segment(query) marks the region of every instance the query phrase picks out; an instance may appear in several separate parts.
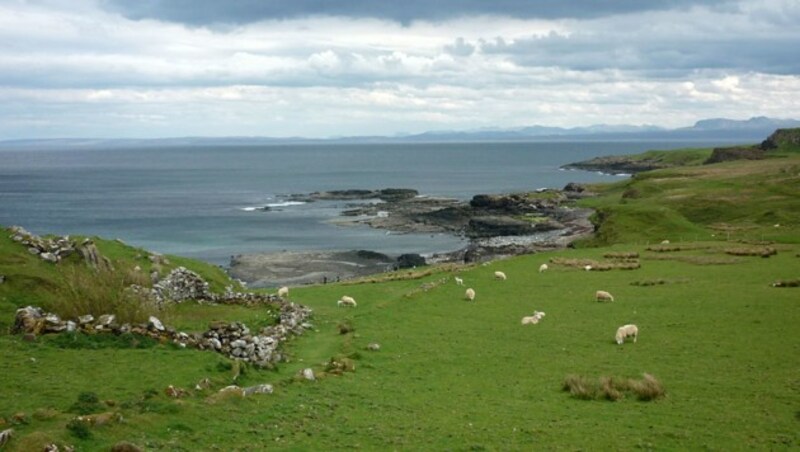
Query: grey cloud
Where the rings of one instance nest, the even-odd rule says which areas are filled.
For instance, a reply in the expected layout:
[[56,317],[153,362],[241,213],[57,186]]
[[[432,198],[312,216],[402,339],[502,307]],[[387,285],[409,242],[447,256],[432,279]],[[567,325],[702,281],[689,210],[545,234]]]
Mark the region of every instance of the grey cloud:
[[542,67],[548,66],[581,71],[615,69],[640,72],[653,77],[668,77],[683,76],[692,71],[709,69],[759,72],[777,74],[800,74],[800,61],[797,57],[797,50],[800,46],[800,34],[776,33],[771,36],[760,36],[756,34],[729,35],[682,36],[678,33],[672,36],[655,36],[643,31],[635,33],[609,31],[599,34],[580,31],[569,36],[551,34],[547,36],[522,39],[509,43],[500,39],[478,42],[481,51],[485,53],[506,55],[519,65]]
[[533,0],[342,0],[331,1],[323,0],[231,0],[227,1],[211,0],[104,0],[103,4],[109,9],[119,12],[131,19],[154,19],[196,25],[242,24],[271,19],[290,19],[312,16],[336,16],[383,19],[406,23],[418,20],[436,21],[472,15],[494,15],[528,19],[592,18],[620,14],[685,8],[702,4],[714,7],[722,7],[733,4],[735,0],[618,0],[610,2],[599,2],[595,0],[575,0],[567,1]]

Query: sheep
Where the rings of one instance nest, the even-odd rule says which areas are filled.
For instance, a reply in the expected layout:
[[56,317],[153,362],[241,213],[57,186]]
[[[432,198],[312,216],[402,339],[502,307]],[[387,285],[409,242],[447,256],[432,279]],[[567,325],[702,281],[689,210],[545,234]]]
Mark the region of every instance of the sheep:
[[627,337],[633,337],[633,342],[636,343],[638,336],[638,327],[633,324],[628,324],[622,326],[618,328],[615,336],[615,340],[618,345],[622,345]]
[[523,325],[528,324],[536,324],[546,315],[544,312],[538,311],[534,311],[534,315],[530,316],[523,317],[521,322]]
[[337,306],[342,307],[342,306],[357,307],[357,303],[356,302],[352,297],[348,296],[342,296],[340,300],[337,301]]
[[600,290],[596,291],[596,301],[601,302],[607,301],[612,302],[614,301],[614,297],[608,292]]
[[539,322],[540,318],[537,316],[527,316],[522,318],[521,323],[522,325],[531,324],[536,324]]
[[289,293],[289,288],[285,286],[278,288],[277,296],[280,297],[288,297]]
[[540,265],[539,269],[539,273],[542,273],[548,270],[549,267],[548,266],[546,263],[544,263]]
[[454,277],[455,281],[457,285],[463,286],[464,283],[462,278],[458,277]]
[[506,280],[507,278],[504,272],[500,271],[495,271],[494,274],[495,279],[502,280]]
[[670,244],[670,241],[668,240],[664,240],[660,243],[663,245],[667,245]]
[[13,428],[9,428],[0,432],[0,448],[2,448],[11,438],[14,434],[14,432]]
[[586,265],[584,268],[585,271],[590,271],[592,270],[592,266],[590,265]]
[[474,289],[470,288],[467,288],[465,292],[465,298],[469,301],[474,301],[475,297],[476,294]]

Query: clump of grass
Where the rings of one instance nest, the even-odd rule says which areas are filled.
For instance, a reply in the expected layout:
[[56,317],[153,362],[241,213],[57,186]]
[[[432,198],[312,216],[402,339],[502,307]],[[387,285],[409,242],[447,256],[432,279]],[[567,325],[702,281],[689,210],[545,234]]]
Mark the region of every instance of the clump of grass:
[[573,374],[567,376],[562,385],[562,391],[569,392],[572,397],[583,400],[598,400],[617,401],[623,399],[628,392],[641,401],[651,401],[659,399],[665,396],[666,392],[660,381],[650,374],[644,373],[642,379],[632,379],[604,376],[596,380]]
[[610,252],[604,254],[603,257],[609,259],[622,259],[626,260],[633,259],[639,259],[639,252]]
[[566,377],[561,389],[569,392],[573,397],[584,400],[591,400],[596,398],[597,390],[596,385],[590,380],[588,378],[572,374]]
[[642,401],[649,401],[656,400],[665,396],[666,392],[661,382],[652,375],[644,372],[642,380],[628,379],[628,386],[631,391],[636,394],[637,398]]
[[88,439],[92,437],[88,422],[85,421],[78,418],[73,418],[66,426],[67,430],[69,430],[70,434],[75,437],[79,439]]
[[723,250],[727,254],[737,256],[759,256],[763,258],[767,258],[773,255],[777,255],[777,249],[770,247],[766,246],[764,247],[746,247],[730,248]]
[[355,328],[351,320],[347,319],[341,321],[337,326],[339,333],[339,334],[343,335],[354,332]]
[[131,290],[127,290],[131,284],[142,283],[140,272],[130,272],[105,269],[97,270],[75,267],[65,267],[62,272],[63,287],[48,304],[47,308],[64,318],[76,318],[83,315],[90,314],[96,317],[105,314],[114,314],[119,323],[142,323],[157,310],[155,305],[143,295]]
[[639,269],[641,266],[637,259],[613,262],[603,262],[590,259],[577,259],[559,258],[558,257],[549,259],[551,264],[583,269],[587,266],[591,266],[592,271],[626,270],[630,270]]
[[68,410],[68,412],[75,413],[81,415],[86,415],[96,413],[103,409],[102,405],[96,393],[92,392],[81,392],[78,396],[76,402],[72,404]]
[[645,287],[649,286],[662,285],[667,284],[667,281],[659,278],[660,279],[651,279],[631,282],[630,284],[634,286],[640,286]]
[[742,259],[710,256],[676,256],[670,255],[668,256],[647,256],[646,259],[653,260],[672,260],[697,265],[728,265],[741,263]]

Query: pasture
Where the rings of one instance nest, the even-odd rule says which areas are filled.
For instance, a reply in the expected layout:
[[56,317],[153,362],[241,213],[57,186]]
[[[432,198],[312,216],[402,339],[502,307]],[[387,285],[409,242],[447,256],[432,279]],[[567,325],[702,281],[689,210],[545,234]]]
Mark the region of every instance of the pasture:
[[[655,253],[640,245],[571,250],[523,256],[486,265],[436,271],[421,278],[385,282],[292,288],[290,299],[314,308],[314,330],[289,342],[290,360],[272,371],[240,368],[218,354],[157,345],[141,348],[104,347],[62,348],[47,336],[31,344],[16,336],[0,335],[4,366],[0,379],[0,417],[16,431],[6,450],[30,450],[49,441],[77,446],[79,450],[106,450],[122,439],[152,450],[314,450],[359,448],[367,450],[696,449],[792,449],[800,446],[800,328],[800,288],[771,288],[773,281],[800,277],[800,246],[777,244],[778,254],[767,258],[724,254],[725,241],[684,244],[681,251]],[[667,397],[646,403],[629,396],[617,401],[575,399],[561,389],[566,376],[638,378],[651,373],[663,384]],[[66,428],[79,393],[95,392],[106,410],[120,412],[123,422],[90,428],[91,437],[81,440]],[[265,315],[253,309],[185,305],[170,313],[172,322],[188,327],[223,318],[256,322]],[[601,260],[607,252],[639,252],[641,268],[634,270],[589,271],[550,263],[547,271],[539,274],[538,267],[552,258]],[[233,382],[240,385],[272,383],[276,393],[240,398],[212,398],[214,391]],[[168,384],[191,389],[201,378],[211,378],[214,387],[177,400],[163,393]],[[639,342],[616,345],[613,336],[618,326],[629,323],[639,325]],[[330,358],[353,360],[356,371],[322,375]],[[538,310],[548,313],[537,325],[520,325],[520,319]],[[320,378],[312,382],[295,377],[303,368],[312,367]],[[595,290],[606,290],[614,295],[614,302],[596,303]],[[336,307],[341,295],[353,296],[358,308]],[[464,301],[465,286],[476,290],[475,302]],[[340,335],[340,323],[348,322],[354,331]],[[372,341],[381,344],[379,352],[364,349]],[[493,277],[497,269],[509,276],[506,282]],[[24,423],[11,420],[16,413],[26,414]],[[462,277],[466,286],[455,285],[454,276]]]

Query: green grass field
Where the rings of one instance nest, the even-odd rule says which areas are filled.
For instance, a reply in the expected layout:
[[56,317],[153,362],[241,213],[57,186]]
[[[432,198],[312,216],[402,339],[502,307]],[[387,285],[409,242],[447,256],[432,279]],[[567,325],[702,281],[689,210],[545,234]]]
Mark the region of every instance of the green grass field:
[[[239,368],[218,354],[150,344],[135,349],[93,340],[84,349],[66,348],[53,336],[30,342],[4,332],[0,337],[4,371],[0,373],[0,429],[14,427],[15,435],[3,451],[40,450],[46,442],[75,445],[80,450],[106,450],[123,439],[149,450],[631,450],[797,450],[800,441],[800,288],[774,288],[773,281],[800,279],[798,161],[774,160],[663,170],[603,188],[602,197],[585,201],[607,213],[595,246],[518,257],[473,267],[437,269],[420,278],[293,288],[289,299],[314,308],[314,329],[286,344],[291,360],[270,371]],[[0,324],[7,328],[18,305],[41,302],[59,290],[55,269],[30,260],[0,237],[0,274],[23,275],[0,286]],[[617,401],[575,399],[561,389],[566,376],[640,378],[644,372],[656,376],[667,392],[664,398],[646,403],[629,396]],[[165,313],[169,324],[201,331],[212,320],[241,320],[250,325],[268,321],[268,314],[256,308],[199,306],[189,303]],[[82,439],[66,426],[77,415],[69,411],[82,392],[96,392],[103,411],[120,412],[123,421],[89,428],[91,437]],[[608,252],[639,252],[641,269],[594,271],[555,265],[540,275],[538,266],[554,258],[603,260]],[[306,366],[323,373],[331,357],[355,361],[355,370],[309,382],[295,377]],[[219,388],[235,383],[243,386],[261,383],[275,384],[275,394],[238,398],[212,396]],[[764,238],[779,252],[769,258],[729,255],[727,249],[762,246],[737,242]],[[214,388],[172,400],[163,393],[168,384],[190,389],[202,378],[210,378]],[[629,323],[640,326],[638,343],[614,344],[616,327]],[[121,264],[133,262],[138,252],[122,246],[102,249]],[[478,293],[474,302],[464,301],[464,288],[453,283],[457,275]],[[537,325],[520,325],[520,319],[536,310],[548,315]],[[359,302],[356,309],[337,308],[336,300],[347,293]],[[721,195],[738,197],[729,209],[710,210]],[[656,252],[646,248],[667,238],[678,251]],[[607,290],[615,296],[613,304],[594,301],[595,290]],[[205,269],[221,288],[224,282],[212,266]],[[355,331],[340,335],[339,324],[349,322]],[[507,282],[493,279],[495,269],[507,273]],[[380,352],[364,350],[372,341],[381,344]],[[638,197],[622,197],[631,188],[640,189]]]

